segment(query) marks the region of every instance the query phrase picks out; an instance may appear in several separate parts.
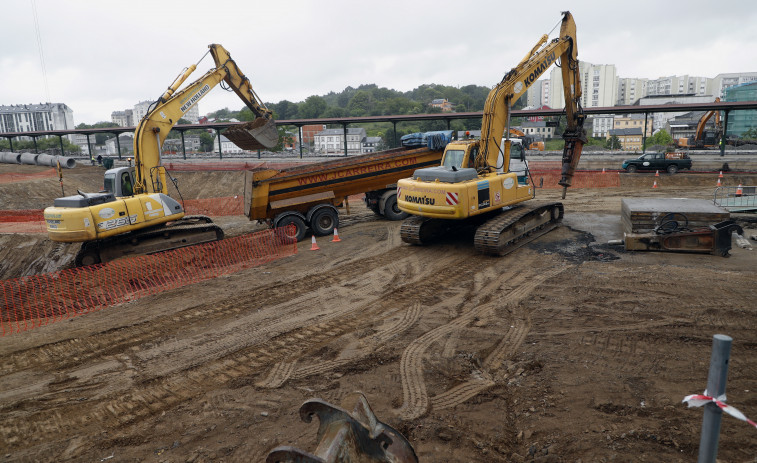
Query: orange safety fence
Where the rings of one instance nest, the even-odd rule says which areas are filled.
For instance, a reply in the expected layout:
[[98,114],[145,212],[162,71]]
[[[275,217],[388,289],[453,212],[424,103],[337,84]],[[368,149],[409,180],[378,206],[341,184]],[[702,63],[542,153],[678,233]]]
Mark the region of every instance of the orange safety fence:
[[[572,180],[572,187],[577,188],[605,188],[620,187],[620,177],[617,171],[608,172],[594,171],[576,171]],[[562,173],[558,170],[537,170],[531,169],[531,175],[536,186],[545,189],[560,189],[563,187],[558,184]]]
[[0,183],[12,183],[51,177],[55,177],[58,175],[56,168],[53,167],[44,171],[32,173],[0,173]]
[[43,210],[41,209],[28,209],[24,210],[20,209],[18,210],[0,210],[0,222],[35,222],[44,221]]
[[108,263],[0,281],[0,336],[21,332],[144,297],[264,264],[297,253],[297,242],[292,238],[293,230],[268,230],[156,254],[116,260]]
[[243,215],[243,198],[240,194],[239,196],[195,199],[184,201],[184,205],[187,215],[204,215],[216,217],[220,216]]

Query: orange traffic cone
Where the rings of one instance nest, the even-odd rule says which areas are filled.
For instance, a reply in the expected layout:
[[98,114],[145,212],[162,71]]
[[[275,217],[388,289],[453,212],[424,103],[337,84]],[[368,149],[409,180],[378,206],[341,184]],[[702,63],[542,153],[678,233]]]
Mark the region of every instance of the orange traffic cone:
[[312,238],[312,242],[311,249],[309,250],[313,251],[320,250],[319,246],[317,245],[315,236],[313,234]]
[[723,178],[723,176],[722,169],[719,174],[719,178]]
[[654,189],[658,188],[657,181],[655,180],[652,188]]
[[657,170],[655,174],[655,177],[659,177],[659,170]]
[[335,228],[334,231],[333,240],[332,238],[331,242],[339,242],[341,241],[339,237],[337,228]]
[[605,168],[602,169],[602,174],[606,173],[605,172]]
[[721,182],[720,178],[718,178],[717,183],[716,187],[717,186],[719,187],[721,186]]
[[735,196],[742,196],[743,192],[742,190],[742,186],[743,185],[739,184],[736,190]]

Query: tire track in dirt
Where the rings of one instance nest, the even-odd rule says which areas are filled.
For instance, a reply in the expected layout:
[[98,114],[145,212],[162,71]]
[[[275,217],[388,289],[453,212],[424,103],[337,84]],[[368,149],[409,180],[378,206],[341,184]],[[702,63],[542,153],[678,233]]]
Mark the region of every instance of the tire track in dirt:
[[[359,348],[350,351],[348,355],[338,359],[305,366],[289,370],[287,377],[280,381],[278,377],[273,381],[266,379],[255,384],[261,388],[278,388],[288,379],[302,379],[311,376],[323,374],[364,359],[373,353],[384,344],[408,329],[417,322],[421,314],[421,304],[417,302],[406,311],[400,320],[362,342]],[[274,372],[280,369],[279,365],[275,365],[268,377],[273,377]]]
[[[374,299],[366,306],[358,305],[319,322],[300,329],[303,322],[280,326],[276,332],[261,331],[273,336],[257,340],[261,343],[240,348],[232,343],[222,343],[223,347],[215,351],[215,355],[203,359],[204,363],[187,364],[175,369],[175,373],[142,378],[131,385],[122,385],[130,391],[126,394],[112,391],[106,397],[83,406],[68,403],[64,408],[73,419],[64,419],[49,410],[43,409],[35,412],[11,413],[0,428],[0,435],[3,441],[10,446],[15,446],[23,441],[27,446],[33,444],[44,437],[29,439],[29,435],[36,436],[33,430],[42,429],[64,436],[76,429],[79,435],[91,430],[133,424],[156,413],[173,407],[204,391],[226,386],[233,380],[250,376],[261,371],[263,367],[287,358],[291,359],[332,339],[365,325],[366,321],[407,301],[403,296],[405,291],[390,288],[387,295]],[[406,284],[417,291],[418,281],[433,281],[428,277],[438,269],[428,268]],[[454,267],[467,258],[450,256],[441,260],[441,265]],[[347,272],[342,271],[341,276],[348,274],[357,279],[366,277],[360,266]],[[390,252],[378,260],[393,264],[399,260],[395,252]],[[401,248],[400,253],[406,258],[413,253]],[[68,392],[75,393],[76,389],[72,387]]]
[[[453,320],[428,332],[411,343],[404,351],[400,361],[400,371],[403,389],[403,404],[397,411],[402,419],[411,420],[419,417],[426,413],[430,404],[436,403],[443,408],[450,408],[467,400],[493,385],[492,372],[486,371],[480,373],[480,377],[476,377],[441,394],[430,400],[425,386],[422,363],[427,352],[432,345],[454,333],[462,330],[472,322],[501,306],[514,307],[534,290],[538,285],[564,271],[564,267],[539,272],[531,268],[531,274],[520,273],[511,279],[506,278],[496,279],[482,285],[476,284],[475,297],[465,306],[472,307]],[[490,367],[499,367],[505,357],[522,343],[530,325],[525,320],[520,323],[514,323],[485,362]],[[517,284],[516,288],[507,292],[505,286]],[[492,295],[498,295],[493,300],[483,301]]]

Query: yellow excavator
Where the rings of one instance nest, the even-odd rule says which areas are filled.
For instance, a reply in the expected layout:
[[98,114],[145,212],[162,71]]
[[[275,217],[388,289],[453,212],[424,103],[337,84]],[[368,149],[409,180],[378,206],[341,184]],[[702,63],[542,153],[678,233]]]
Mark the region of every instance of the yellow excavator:
[[[686,138],[681,138],[676,141],[676,146],[679,148],[688,149],[717,148],[721,140],[722,132],[720,117],[720,111],[716,110],[706,112],[702,115],[697,124],[696,130],[693,136]],[[715,115],[715,131],[705,131],[707,122]],[[714,102],[720,102],[720,98],[716,98]]]
[[563,134],[565,145],[562,158],[561,178],[558,183],[563,187],[562,198],[570,185],[584,145],[587,141],[583,126],[585,117],[580,103],[581,93],[576,37],[576,25],[570,12],[563,12],[559,37],[551,41],[545,34],[517,66],[508,72],[489,94],[485,103],[480,140],[462,140],[449,143],[445,148],[441,166],[416,170],[411,178],[398,181],[397,194],[399,209],[412,215],[401,225],[401,239],[412,244],[427,244],[446,234],[464,227],[475,226],[474,246],[481,252],[492,255],[503,255],[556,227],[563,215],[563,203],[520,204],[535,198],[535,191],[524,175],[509,171],[510,160],[514,155],[525,161],[523,145],[510,141],[510,121],[511,107],[544,72],[559,60],[562,74],[567,126]]
[[240,70],[225,48],[217,44],[210,44],[209,51],[215,61],[215,66],[201,77],[181,90],[178,89],[196,68],[199,62],[186,68],[150,108],[135,130],[134,145],[134,166],[110,169],[105,172],[104,191],[97,193],[83,193],[54,200],[54,205],[45,209],[44,213],[49,239],[59,242],[82,242],[82,246],[75,259],[76,266],[90,265],[132,255],[148,254],[223,239],[223,230],[205,216],[186,216],[182,205],[168,195],[167,173],[161,162],[161,148],[170,130],[187,111],[222,81],[242,99],[256,117],[253,121],[228,128],[224,135],[243,149],[273,148],[278,142],[278,133],[270,111],[260,101],[250,84],[249,80]]

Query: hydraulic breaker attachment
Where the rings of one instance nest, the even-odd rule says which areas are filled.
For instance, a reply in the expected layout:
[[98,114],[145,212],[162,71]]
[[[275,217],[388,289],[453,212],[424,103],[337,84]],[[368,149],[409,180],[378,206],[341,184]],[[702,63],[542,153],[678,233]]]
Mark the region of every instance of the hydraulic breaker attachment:
[[263,117],[259,117],[254,120],[246,123],[229,127],[223,134],[238,147],[247,150],[269,149],[276,146],[278,142],[278,132],[274,120]]
[[657,233],[637,234],[625,234],[624,241],[626,250],[638,250],[708,253],[726,257],[731,249],[732,231],[742,235],[743,231],[740,226],[731,220],[727,220],[716,224],[692,230],[680,231],[664,234]]
[[277,447],[270,452],[265,463],[335,463],[339,462],[362,463],[384,462],[389,463],[417,463],[418,459],[410,443],[396,430],[378,420],[371,409],[365,397],[360,393],[356,393],[346,399],[355,402],[352,413],[318,399],[307,400],[300,408],[300,417],[305,422],[311,422],[316,415],[320,422],[317,436],[318,444],[313,454],[288,446]]
[[563,138],[565,142],[562,160],[561,177],[558,184],[563,186],[562,198],[565,199],[567,188],[571,186],[573,177],[582,153],[583,144],[587,143],[587,138],[582,126],[582,121],[577,130],[571,132],[565,131]]

